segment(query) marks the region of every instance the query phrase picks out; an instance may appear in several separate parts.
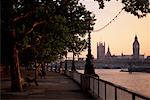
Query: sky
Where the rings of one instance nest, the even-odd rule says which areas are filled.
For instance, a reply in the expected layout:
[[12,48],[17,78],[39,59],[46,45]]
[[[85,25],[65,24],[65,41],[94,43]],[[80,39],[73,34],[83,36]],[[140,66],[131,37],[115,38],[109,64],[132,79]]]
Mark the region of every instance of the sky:
[[[146,17],[139,19],[135,16],[131,14],[124,11],[122,11],[120,15],[108,26],[102,30],[98,32],[92,32],[91,35],[91,41],[92,53],[95,59],[97,56],[97,42],[105,42],[106,44],[106,53],[109,44],[110,51],[112,55],[121,55],[121,53],[125,54],[126,55],[131,55],[132,53],[132,47],[135,35],[137,35],[139,43],[140,43],[140,54],[144,54],[146,56],[150,56],[150,15],[149,13]],[[97,30],[104,26],[115,17],[118,13],[123,8],[123,4],[121,2],[114,0],[109,1],[111,2],[106,2],[105,5],[104,9],[98,9],[99,7],[97,2],[93,0],[80,0],[80,2],[84,4],[87,9],[95,14],[96,22],[95,20],[94,30]],[[87,50],[85,50],[85,51],[81,53],[80,57],[84,57],[85,59],[87,52]],[[69,58],[70,57],[73,55],[69,54]]]

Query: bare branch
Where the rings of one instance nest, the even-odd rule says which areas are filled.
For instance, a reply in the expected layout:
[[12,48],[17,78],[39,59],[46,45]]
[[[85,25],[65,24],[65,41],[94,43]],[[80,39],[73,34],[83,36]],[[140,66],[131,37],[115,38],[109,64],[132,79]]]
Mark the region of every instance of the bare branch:
[[46,21],[42,21],[38,22],[35,22],[30,30],[25,33],[26,34],[27,34],[31,33],[34,29],[36,27],[39,25],[44,23]]
[[33,10],[31,11],[30,11],[23,15],[18,16],[13,19],[13,23],[14,23],[27,17],[33,14],[34,12],[34,10]]

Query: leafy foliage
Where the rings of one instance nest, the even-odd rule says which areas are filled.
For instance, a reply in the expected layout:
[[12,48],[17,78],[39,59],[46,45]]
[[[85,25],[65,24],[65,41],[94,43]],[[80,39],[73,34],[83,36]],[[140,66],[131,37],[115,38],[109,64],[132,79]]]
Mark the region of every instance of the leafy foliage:
[[[123,10],[124,8],[126,12],[129,12],[134,15],[138,17],[138,18],[142,18],[142,17],[146,16],[147,13],[150,13],[150,8],[149,7],[150,3],[149,5],[149,0],[121,0],[122,4],[124,5]],[[105,6],[105,2],[108,1],[112,1],[110,0],[95,0],[93,1],[97,1],[99,5],[99,9],[103,9]],[[120,0],[116,0],[118,1]]]
[[[16,31],[17,35],[16,38],[16,42],[18,46],[20,49],[21,58],[25,58],[22,56],[28,56],[33,59],[37,59],[39,62],[42,61],[53,61],[57,59],[62,58],[64,51],[72,51],[70,52],[77,51],[81,51],[86,48],[86,46],[80,50],[83,45],[84,47],[85,40],[83,39],[88,29],[88,24],[90,23],[86,23],[86,20],[85,20],[89,12],[89,11],[86,10],[84,5],[78,3],[78,0],[66,0],[65,2],[62,0],[45,0],[37,1],[31,0],[23,1],[19,0],[21,1],[16,1],[14,4],[14,22],[16,26]],[[94,18],[95,17],[89,16],[88,17]],[[25,54],[28,52],[30,55]],[[93,27],[92,24],[91,22],[91,27]],[[33,55],[33,57],[29,56]],[[25,61],[20,61],[23,62]]]

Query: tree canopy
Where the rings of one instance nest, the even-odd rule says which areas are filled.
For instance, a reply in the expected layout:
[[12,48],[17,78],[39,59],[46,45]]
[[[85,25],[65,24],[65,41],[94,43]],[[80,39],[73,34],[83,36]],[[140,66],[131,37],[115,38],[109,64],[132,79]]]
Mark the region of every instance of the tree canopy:
[[[43,60],[47,58],[47,60],[50,59],[50,61],[56,60],[58,58],[62,56],[63,56],[63,52],[67,50],[70,51],[74,48],[73,45],[78,42],[78,45],[84,44],[83,43],[83,38],[86,34],[87,28],[88,30],[88,25],[85,20],[87,16],[90,12],[86,10],[84,5],[78,3],[78,0],[68,0],[64,1],[58,0],[43,0],[39,1],[35,0],[27,0],[23,1],[19,0],[21,1],[14,1],[12,7],[13,5],[12,19],[14,25],[15,23],[16,35],[16,42],[18,47],[21,52],[21,58],[25,58],[23,56],[29,56],[24,53],[27,51],[31,54],[29,55],[34,55],[34,59]],[[78,46],[76,48],[77,49],[81,48],[82,47]],[[94,18],[91,15],[91,19]],[[27,49],[31,49],[30,50],[26,50]],[[91,26],[92,28],[92,23]]]
[[[145,16],[149,13],[150,13],[150,8],[149,7],[150,3],[149,5],[149,0],[118,0],[116,1],[121,1],[123,5],[123,9],[127,12],[128,12],[134,15],[139,18],[141,18]],[[112,0],[95,0],[93,1],[97,1],[99,5],[99,9],[103,9],[105,6],[105,2],[108,2]]]

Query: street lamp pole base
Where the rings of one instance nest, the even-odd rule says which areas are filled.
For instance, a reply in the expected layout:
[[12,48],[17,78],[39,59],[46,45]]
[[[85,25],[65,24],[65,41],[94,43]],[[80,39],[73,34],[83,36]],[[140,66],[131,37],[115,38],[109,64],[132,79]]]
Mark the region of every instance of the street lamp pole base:
[[91,74],[89,75],[94,74],[95,74],[94,67],[92,62],[90,58],[87,57],[86,60],[85,68],[85,72],[83,73],[87,74]]

